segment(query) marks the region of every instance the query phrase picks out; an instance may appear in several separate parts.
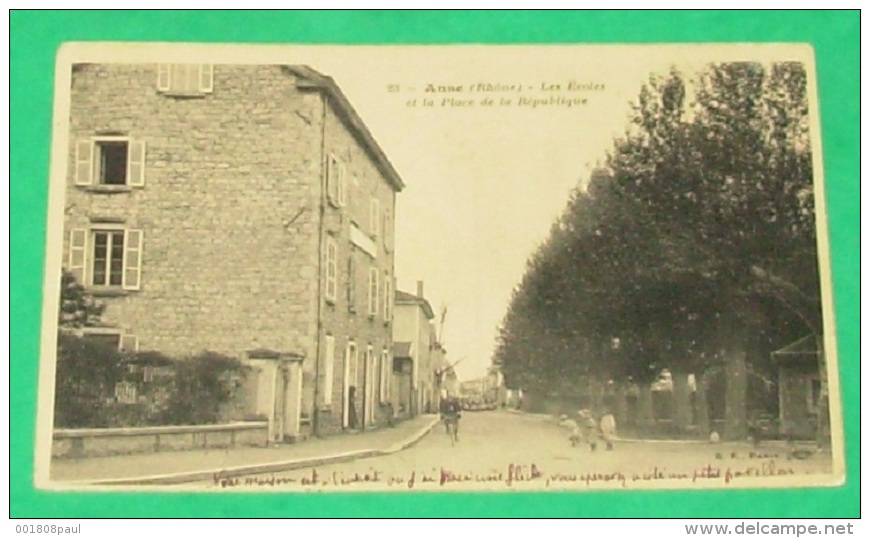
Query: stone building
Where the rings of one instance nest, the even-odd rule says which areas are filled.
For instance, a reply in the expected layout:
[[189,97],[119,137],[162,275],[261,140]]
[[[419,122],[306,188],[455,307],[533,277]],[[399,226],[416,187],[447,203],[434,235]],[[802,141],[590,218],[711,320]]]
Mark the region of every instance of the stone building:
[[429,301],[424,297],[423,282],[418,281],[416,295],[398,289],[395,294],[395,318],[393,330],[395,371],[397,372],[397,383],[403,383],[409,386],[400,385],[397,390],[402,399],[395,402],[397,409],[407,409],[408,416],[415,416],[421,413],[431,412],[438,407],[433,405],[437,397],[437,390],[434,371],[438,366],[434,359],[435,334],[433,325],[434,313]]
[[393,251],[395,200],[404,183],[335,81],[307,67],[278,65],[80,64],[73,66],[65,214],[64,265],[107,306],[103,318],[110,326],[92,331],[123,346],[180,357],[207,350],[249,360],[256,372],[250,379],[248,413],[269,418],[271,436],[275,441],[383,424],[390,393],[394,267]]

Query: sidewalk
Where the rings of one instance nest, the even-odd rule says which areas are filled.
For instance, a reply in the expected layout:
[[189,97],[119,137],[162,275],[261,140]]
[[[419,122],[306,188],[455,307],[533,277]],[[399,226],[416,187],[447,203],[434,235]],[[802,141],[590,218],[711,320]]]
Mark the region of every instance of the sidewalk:
[[214,450],[176,451],[121,456],[55,460],[51,461],[50,476],[51,482],[88,485],[175,484],[213,479],[216,474],[226,478],[257,473],[279,472],[393,453],[409,447],[424,437],[439,420],[437,415],[423,415],[398,423],[395,427],[354,434],[341,434],[322,439],[312,438],[298,443],[266,447],[250,447]]

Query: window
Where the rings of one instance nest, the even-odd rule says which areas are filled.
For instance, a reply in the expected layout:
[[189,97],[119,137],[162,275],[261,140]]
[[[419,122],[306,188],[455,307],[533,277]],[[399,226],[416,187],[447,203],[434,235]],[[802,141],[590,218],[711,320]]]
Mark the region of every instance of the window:
[[393,223],[391,214],[389,209],[385,209],[383,217],[383,225],[382,238],[385,250],[388,252],[392,252],[393,234]]
[[329,201],[336,207],[342,207],[346,205],[346,185],[345,180],[346,172],[345,165],[334,155],[330,153],[327,163],[327,192]]
[[109,228],[107,229],[74,229],[70,231],[69,259],[68,263],[69,269],[76,277],[77,281],[89,286],[106,287],[116,287],[129,290],[139,290],[142,255],[142,231],[119,228]]
[[368,308],[368,312],[371,317],[374,317],[378,311],[378,269],[374,267],[370,269],[369,278]]
[[213,66],[209,64],[158,64],[157,89],[161,92],[172,95],[185,95],[192,96],[205,94],[213,92]]
[[388,401],[390,396],[389,391],[390,385],[389,380],[392,369],[390,366],[390,358],[388,350],[386,348],[382,350],[380,361],[380,366],[379,370],[380,374],[379,386],[380,402],[385,403]]
[[325,298],[333,303],[336,299],[337,287],[337,246],[335,240],[331,237],[327,237],[326,260],[325,291]]
[[356,313],[356,265],[353,251],[351,251],[348,261],[348,271],[347,292],[348,308],[349,312]]
[[370,231],[371,237],[376,238],[378,235],[378,229],[380,225],[380,219],[379,200],[374,198],[370,202]]
[[75,170],[75,184],[80,186],[127,187],[144,187],[145,163],[145,142],[140,140],[132,140],[126,137],[113,137],[95,137],[91,139],[79,140],[76,145]]
[[387,322],[392,320],[392,308],[394,300],[392,292],[392,281],[389,276],[389,273],[385,273],[384,280],[384,321]]
[[116,348],[121,351],[131,352],[135,352],[139,350],[138,339],[135,335],[129,334],[124,334],[121,330],[113,329],[85,329],[82,333],[83,338],[89,341],[99,343]]
[[326,335],[325,340],[324,370],[323,391],[323,404],[327,406],[332,404],[333,379],[334,373],[335,349],[335,340],[333,335]]

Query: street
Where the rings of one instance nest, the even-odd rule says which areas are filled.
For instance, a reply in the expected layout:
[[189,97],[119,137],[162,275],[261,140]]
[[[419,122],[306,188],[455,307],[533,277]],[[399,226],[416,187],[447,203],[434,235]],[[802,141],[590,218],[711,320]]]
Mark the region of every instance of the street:
[[542,418],[503,411],[465,412],[461,423],[458,442],[454,447],[440,424],[413,447],[390,455],[301,470],[239,477],[224,477],[217,473],[211,481],[181,486],[186,489],[320,491],[410,491],[545,490],[751,487],[785,485],[823,483],[831,468],[830,457],[816,453],[806,459],[792,459],[784,446],[764,446],[754,449],[748,445],[689,442],[617,442],[611,452],[601,446],[593,453],[588,446],[571,447],[566,430]]

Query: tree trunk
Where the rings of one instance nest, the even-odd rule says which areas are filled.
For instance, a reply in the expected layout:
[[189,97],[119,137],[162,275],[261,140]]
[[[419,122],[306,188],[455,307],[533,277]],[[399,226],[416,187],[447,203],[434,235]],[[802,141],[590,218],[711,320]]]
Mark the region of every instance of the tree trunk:
[[651,385],[648,383],[641,383],[639,386],[638,409],[638,425],[645,426],[653,424],[654,422],[653,406]]
[[615,402],[614,407],[611,411],[613,412],[618,425],[626,423],[627,411],[627,386],[621,382],[616,386],[614,397]]
[[709,437],[710,433],[710,428],[709,411],[707,399],[707,386],[708,382],[706,372],[702,372],[696,375],[696,400],[695,398],[696,411],[699,434],[705,438]]
[[692,413],[687,373],[677,370],[671,370],[673,388],[674,418],[674,425],[679,432],[685,432],[688,428],[691,422]]
[[745,440],[747,436],[747,407],[746,403],[747,385],[746,352],[742,340],[732,342],[731,348],[725,350],[725,364],[726,384],[724,440]]

